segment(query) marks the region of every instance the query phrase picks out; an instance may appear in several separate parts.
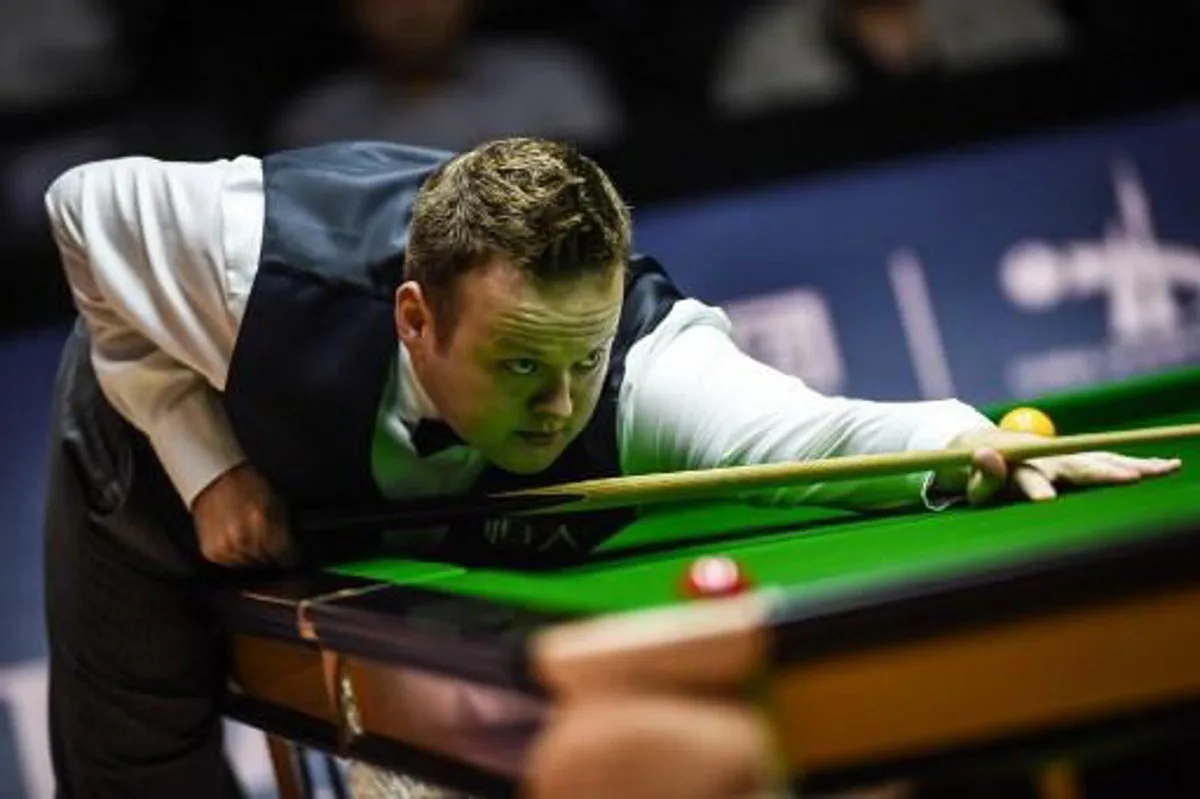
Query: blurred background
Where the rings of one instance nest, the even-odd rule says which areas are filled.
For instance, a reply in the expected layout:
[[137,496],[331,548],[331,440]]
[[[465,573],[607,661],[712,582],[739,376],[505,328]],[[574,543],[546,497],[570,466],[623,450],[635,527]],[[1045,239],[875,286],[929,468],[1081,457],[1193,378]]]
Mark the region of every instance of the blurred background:
[[[827,391],[895,400],[955,396],[980,405],[1190,366],[1200,360],[1200,121],[1194,52],[1200,32],[1200,1],[1184,0],[446,0],[0,0],[0,520],[0,797],[51,796],[45,740],[39,534],[49,384],[72,310],[45,225],[41,194],[57,174],[80,162],[133,154],[197,161],[348,138],[386,139],[458,150],[499,135],[530,134],[573,140],[608,168],[634,209],[638,248],[661,259],[687,291],[728,309],[745,349]],[[246,782],[265,791],[268,767],[257,736],[234,728],[231,744]]]

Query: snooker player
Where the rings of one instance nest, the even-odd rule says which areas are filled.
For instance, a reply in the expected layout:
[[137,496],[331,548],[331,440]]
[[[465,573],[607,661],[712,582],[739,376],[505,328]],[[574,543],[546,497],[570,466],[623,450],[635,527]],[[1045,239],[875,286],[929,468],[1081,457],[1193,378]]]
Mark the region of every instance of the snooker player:
[[[1089,452],[1010,466],[992,448],[1017,439],[957,400],[889,403],[826,396],[739,353],[722,312],[681,295],[659,263],[632,253],[628,209],[602,169],[570,148],[543,140],[511,138],[456,155],[384,143],[348,143],[205,163],[169,163],[137,156],[83,165],[59,177],[46,193],[47,210],[79,317],[57,374],[47,519],[46,582],[50,656],[50,735],[59,796],[204,798],[237,795],[221,752],[222,649],[207,596],[233,570],[289,562],[295,552],[288,519],[301,509],[467,494],[492,486],[951,446],[977,449],[974,467],[960,472],[819,485],[772,493],[773,501],[822,503],[854,508],[938,508],[958,500],[981,503],[1008,491],[1036,500],[1053,497],[1056,483],[1116,483],[1171,471],[1178,463]],[[728,747],[729,709],[696,707],[696,717],[660,723],[662,747],[716,770],[707,790],[723,796],[735,771],[755,776],[762,746]],[[631,740],[620,724],[582,738],[567,719],[562,746],[546,750],[545,796],[568,792],[578,759],[603,764]],[[606,774],[632,796],[642,771],[618,768]],[[671,790],[652,780],[660,798]]]

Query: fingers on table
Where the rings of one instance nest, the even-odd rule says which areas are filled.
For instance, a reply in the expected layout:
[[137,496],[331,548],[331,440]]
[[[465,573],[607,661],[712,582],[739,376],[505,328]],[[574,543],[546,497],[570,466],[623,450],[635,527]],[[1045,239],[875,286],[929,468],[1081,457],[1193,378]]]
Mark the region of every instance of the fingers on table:
[[1179,468],[1179,459],[1140,458],[1109,452],[1095,452],[1050,460],[1044,468],[1052,479],[1060,479],[1075,485],[1083,486],[1133,482],[1142,478],[1167,474]]
[[1058,493],[1055,485],[1062,483],[1080,487],[1110,485],[1135,482],[1144,478],[1168,474],[1180,468],[1182,462],[1176,458],[1141,458],[1110,452],[1089,452],[1080,454],[1053,457],[1000,466],[986,453],[977,457],[968,488],[968,499],[975,504],[986,502],[1010,485],[1023,497],[1035,501],[1054,499]]
[[1014,465],[1013,472],[1013,482],[1020,494],[1033,501],[1044,501],[1053,499],[1058,495],[1054,485],[1054,477],[1033,463],[1023,463]]

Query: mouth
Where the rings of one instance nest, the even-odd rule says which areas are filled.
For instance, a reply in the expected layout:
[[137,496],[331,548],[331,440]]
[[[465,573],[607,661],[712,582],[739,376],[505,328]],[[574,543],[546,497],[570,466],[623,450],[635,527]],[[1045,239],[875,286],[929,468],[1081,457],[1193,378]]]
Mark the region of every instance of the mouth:
[[547,448],[556,446],[562,442],[564,437],[564,431],[541,432],[525,431],[518,431],[517,435],[520,439],[533,446],[540,448]]

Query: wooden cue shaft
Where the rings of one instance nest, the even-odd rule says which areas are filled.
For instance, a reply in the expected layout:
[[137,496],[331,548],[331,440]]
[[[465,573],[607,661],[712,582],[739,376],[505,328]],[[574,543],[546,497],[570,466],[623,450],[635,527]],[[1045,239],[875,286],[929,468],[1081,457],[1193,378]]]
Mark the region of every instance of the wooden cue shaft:
[[[356,531],[372,535],[381,528],[394,531],[503,516],[509,517],[570,514],[624,507],[718,499],[744,493],[838,480],[860,479],[967,466],[971,461],[972,448],[851,456],[818,460],[731,467],[597,479],[473,497],[470,502],[421,501],[381,508],[309,510],[292,519],[294,531],[307,535],[336,534],[342,539],[352,538]],[[1200,436],[1200,423],[1050,438],[996,448],[1009,461]]]
[[[619,507],[712,499],[739,493],[840,480],[871,478],[968,466],[976,449],[958,448],[849,456],[817,460],[742,466],[596,479],[495,494],[497,500],[543,500],[529,509],[517,509],[513,515],[540,515],[594,511]],[[1200,436],[1200,424],[1183,424],[1048,438],[994,448],[1010,462],[1124,446],[1167,441]]]

